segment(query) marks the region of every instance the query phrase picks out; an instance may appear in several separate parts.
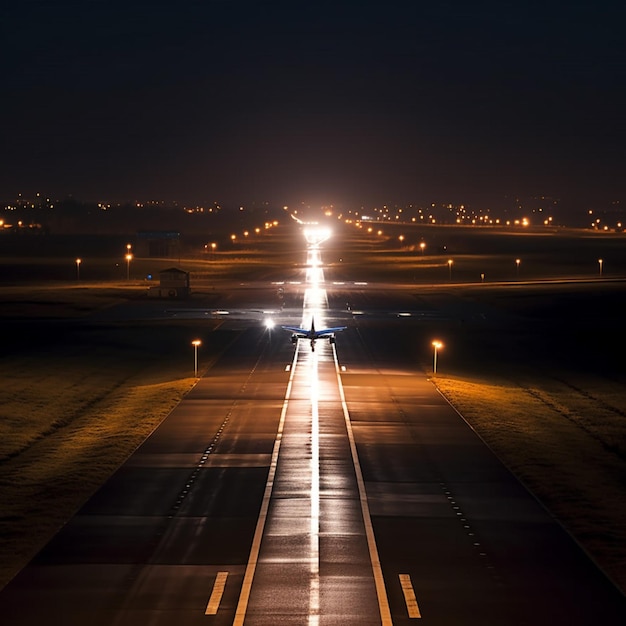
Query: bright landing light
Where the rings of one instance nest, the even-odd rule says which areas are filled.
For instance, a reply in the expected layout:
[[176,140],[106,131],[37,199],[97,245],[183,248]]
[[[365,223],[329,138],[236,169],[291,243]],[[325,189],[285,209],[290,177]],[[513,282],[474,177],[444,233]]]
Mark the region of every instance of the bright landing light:
[[313,245],[317,245],[328,239],[333,234],[330,228],[326,227],[309,225],[303,231],[306,240],[308,244]]

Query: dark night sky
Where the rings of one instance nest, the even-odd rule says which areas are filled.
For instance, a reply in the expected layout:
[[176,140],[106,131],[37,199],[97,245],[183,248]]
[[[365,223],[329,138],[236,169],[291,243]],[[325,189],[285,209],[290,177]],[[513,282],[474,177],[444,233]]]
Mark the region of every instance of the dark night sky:
[[0,12],[2,103],[0,197],[9,199],[19,192],[41,191],[59,198],[70,193],[84,200],[164,199],[185,202],[245,202],[365,204],[443,201],[476,203],[509,195],[545,195],[583,200],[626,196],[626,10],[623,2],[534,2],[387,1],[285,2],[229,0],[188,1],[14,0]]

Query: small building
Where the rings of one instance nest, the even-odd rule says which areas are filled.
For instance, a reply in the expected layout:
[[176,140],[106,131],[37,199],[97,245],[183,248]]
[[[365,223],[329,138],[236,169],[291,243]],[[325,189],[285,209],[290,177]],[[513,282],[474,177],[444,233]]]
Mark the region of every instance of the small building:
[[175,299],[183,299],[189,297],[190,293],[190,273],[174,267],[163,270],[159,273],[159,286],[150,287],[148,293],[149,297],[157,297]]

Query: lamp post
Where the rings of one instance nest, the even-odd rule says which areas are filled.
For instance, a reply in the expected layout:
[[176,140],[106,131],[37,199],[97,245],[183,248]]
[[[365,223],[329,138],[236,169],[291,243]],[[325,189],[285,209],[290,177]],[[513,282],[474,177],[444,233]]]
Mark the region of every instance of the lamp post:
[[130,262],[133,257],[133,255],[129,253],[128,252],[125,256],[125,258],[127,262],[127,280],[129,280],[130,274]]
[[80,265],[82,261],[81,258],[77,258],[75,262],[76,262],[76,266],[77,280],[78,282],[80,279]]
[[519,266],[520,268],[521,259],[517,258],[515,261],[516,265],[516,278],[519,278]]
[[421,250],[422,255],[424,255],[424,251],[426,246],[425,242],[421,242],[419,245]]
[[198,346],[200,346],[202,342],[198,339],[192,341],[192,345],[194,346],[194,377],[197,378],[198,376]]
[[442,348],[444,346],[443,345],[440,341],[436,340],[432,342],[432,344],[434,348],[433,365],[433,374],[437,374],[437,360],[438,350]]
[[603,259],[598,259],[599,267],[599,275],[602,276],[603,270]]
[[449,272],[449,280],[453,279],[452,278],[452,269],[453,261],[452,259],[448,259],[447,264],[448,264]]

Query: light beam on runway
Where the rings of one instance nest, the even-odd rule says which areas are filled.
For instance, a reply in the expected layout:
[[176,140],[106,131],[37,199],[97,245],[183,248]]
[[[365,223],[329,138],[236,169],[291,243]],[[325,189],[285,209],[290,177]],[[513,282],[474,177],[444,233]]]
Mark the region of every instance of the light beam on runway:
[[302,327],[310,323],[311,317],[315,317],[318,321],[318,327],[323,321],[322,311],[328,307],[327,293],[323,286],[325,279],[319,251],[316,247],[307,249],[307,263],[306,278],[306,288],[304,294]]
[[310,357],[311,409],[311,492],[310,497],[311,501],[310,538],[310,583],[309,606],[309,626],[315,626],[319,625],[320,607],[320,547],[319,543],[320,525],[320,477],[319,462],[320,458],[319,451],[319,384],[318,357],[317,353],[311,352]]
[[[320,489],[319,410],[319,353],[311,351],[308,356],[310,368],[309,374],[311,405],[311,459],[310,524],[309,528],[310,536],[310,577],[308,626],[318,626],[320,618]],[[327,297],[326,290],[321,286],[324,282],[324,273],[321,265],[320,250],[316,247],[309,247],[307,251],[307,264],[306,281],[307,287],[304,294],[303,311],[303,327],[310,322],[304,319],[317,317],[319,323],[323,323],[321,310],[327,307]]]

